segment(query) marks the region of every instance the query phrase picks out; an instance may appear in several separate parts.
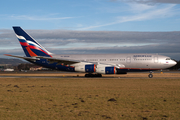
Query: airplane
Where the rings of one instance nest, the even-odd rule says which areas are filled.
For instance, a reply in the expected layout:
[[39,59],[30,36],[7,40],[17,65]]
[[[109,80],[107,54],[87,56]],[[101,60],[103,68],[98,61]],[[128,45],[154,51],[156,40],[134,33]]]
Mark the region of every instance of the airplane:
[[18,26],[14,26],[13,28],[16,35],[23,49],[26,56],[20,56],[5,54],[3,55],[24,59],[30,62],[44,67],[62,71],[77,72],[81,72],[86,73],[84,77],[102,77],[102,74],[127,74],[127,72],[136,72],[149,71],[150,73],[147,77],[152,78],[153,76],[152,71],[165,69],[173,66],[177,64],[176,62],[169,57],[156,54],[137,53],[131,54],[93,54],[83,55],[65,54],[57,55],[52,53],[48,51],[40,44],[27,33],[20,27]]

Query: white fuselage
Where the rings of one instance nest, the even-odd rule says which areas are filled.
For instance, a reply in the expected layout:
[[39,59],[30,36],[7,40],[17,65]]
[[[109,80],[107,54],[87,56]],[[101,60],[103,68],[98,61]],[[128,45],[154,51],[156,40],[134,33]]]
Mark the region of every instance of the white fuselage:
[[108,64],[116,66],[119,66],[119,68],[128,69],[139,69],[137,70],[144,69],[153,69],[151,70],[165,69],[173,66],[177,63],[175,61],[170,59],[169,57],[156,54],[92,54],[88,55],[54,55],[53,57],[60,59],[78,60],[79,60],[83,62],[88,62],[96,64]]

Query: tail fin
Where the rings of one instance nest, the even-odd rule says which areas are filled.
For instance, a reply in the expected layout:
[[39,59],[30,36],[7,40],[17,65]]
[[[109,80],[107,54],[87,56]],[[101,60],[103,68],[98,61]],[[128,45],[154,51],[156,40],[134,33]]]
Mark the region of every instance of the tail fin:
[[52,57],[50,54],[52,53],[49,52],[34,39],[29,35],[20,27],[13,27],[14,31],[15,32],[18,39],[27,57],[43,56]]

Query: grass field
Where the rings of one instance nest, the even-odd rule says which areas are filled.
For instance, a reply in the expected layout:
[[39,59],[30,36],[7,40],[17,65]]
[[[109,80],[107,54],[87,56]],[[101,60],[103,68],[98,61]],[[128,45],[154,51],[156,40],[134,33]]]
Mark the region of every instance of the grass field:
[[[106,119],[123,119],[154,120],[164,119],[171,120],[178,120],[180,117],[180,79],[179,74],[174,74],[171,76],[168,74],[155,74],[153,79],[145,78],[148,74],[137,74],[135,78],[131,78],[133,74],[128,74],[130,75],[125,75],[121,78],[117,77],[107,78],[0,78],[0,119],[2,120],[19,119],[17,120],[32,119],[49,119],[61,119],[65,120],[82,119],[99,119],[97,120]],[[137,78],[137,75],[142,76],[142,77]]]

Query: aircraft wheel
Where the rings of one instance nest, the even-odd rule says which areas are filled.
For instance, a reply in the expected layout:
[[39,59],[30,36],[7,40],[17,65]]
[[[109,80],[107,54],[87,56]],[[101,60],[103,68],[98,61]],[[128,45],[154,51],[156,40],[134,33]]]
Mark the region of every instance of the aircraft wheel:
[[92,74],[85,74],[85,77],[94,77],[94,75]]
[[102,75],[100,74],[85,74],[85,77],[102,77]]
[[102,75],[100,74],[95,74],[95,77],[102,77]]
[[85,77],[89,77],[89,74],[85,74]]
[[151,74],[148,75],[149,78],[153,78],[153,75]]
[[102,74],[98,74],[98,77],[102,77]]

